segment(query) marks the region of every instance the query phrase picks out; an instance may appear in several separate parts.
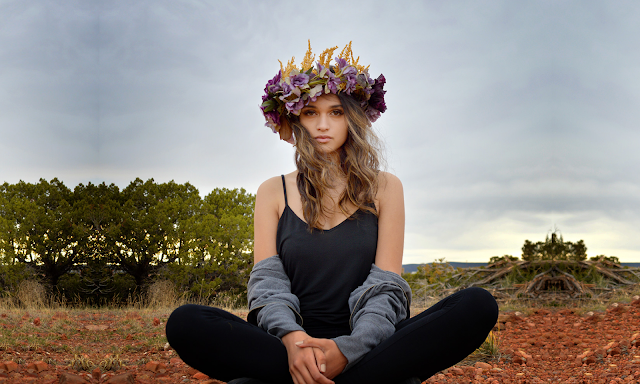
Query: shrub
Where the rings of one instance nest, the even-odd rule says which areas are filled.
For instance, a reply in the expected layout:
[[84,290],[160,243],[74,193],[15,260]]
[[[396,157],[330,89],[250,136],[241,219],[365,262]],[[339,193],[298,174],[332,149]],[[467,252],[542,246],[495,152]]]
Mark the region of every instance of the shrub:
[[175,284],[169,280],[158,280],[150,285],[147,291],[147,300],[148,306],[155,308],[170,308],[176,305],[178,297],[175,288]]
[[44,308],[46,301],[46,291],[44,286],[35,280],[23,280],[18,286],[16,297],[21,305],[27,309],[35,309]]

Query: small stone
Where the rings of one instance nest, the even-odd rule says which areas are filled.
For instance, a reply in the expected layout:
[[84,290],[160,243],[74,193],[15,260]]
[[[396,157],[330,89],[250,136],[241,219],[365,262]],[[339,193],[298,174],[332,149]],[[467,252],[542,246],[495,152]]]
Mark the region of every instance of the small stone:
[[40,318],[35,318],[33,322],[34,325],[36,326],[40,326],[41,324]]
[[17,370],[18,366],[18,365],[16,362],[12,361],[7,361],[3,363],[7,372],[11,372]]
[[103,383],[106,384],[134,384],[134,378],[132,374],[128,372],[126,373],[125,373],[113,376]]
[[489,370],[493,367],[491,365],[484,362],[476,362],[474,366],[477,368],[479,368],[485,370]]
[[78,375],[67,373],[61,373],[58,380],[60,384],[88,384],[88,382],[82,377]]
[[627,308],[624,306],[618,303],[613,303],[611,307],[607,309],[607,312],[610,313],[622,313],[626,312]]
[[160,320],[156,317],[154,317],[153,322],[153,326],[157,326],[160,325]]
[[34,363],[30,363],[25,366],[25,371],[30,374],[36,372],[35,364]]
[[209,379],[209,376],[201,372],[198,372],[192,376],[192,378],[200,380],[204,380]]
[[450,372],[455,375],[461,376],[464,375],[464,371],[462,369],[455,367],[451,368],[450,367]]
[[34,364],[37,371],[39,372],[50,369],[49,368],[49,365],[43,361],[39,360],[41,361],[36,361]]
[[172,350],[172,348],[168,342],[166,344],[165,342],[164,348],[163,346],[164,351]]
[[526,359],[524,357],[517,355],[512,358],[512,363],[517,364],[522,364],[526,363]]
[[156,372],[160,363],[156,361],[151,361],[147,363],[146,363],[144,367],[145,370],[153,372]]
[[164,374],[167,370],[167,366],[165,364],[161,363],[160,362],[156,368],[156,372],[161,373],[159,374]]

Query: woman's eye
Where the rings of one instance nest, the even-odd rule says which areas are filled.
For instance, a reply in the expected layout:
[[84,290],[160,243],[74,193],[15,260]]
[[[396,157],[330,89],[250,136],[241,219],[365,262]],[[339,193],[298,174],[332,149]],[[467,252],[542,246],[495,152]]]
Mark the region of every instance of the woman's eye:
[[311,110],[305,110],[304,112],[303,110],[303,115],[307,116],[311,116],[311,115],[315,114],[315,111]]
[[343,111],[341,110],[334,110],[333,109],[332,114],[338,116],[343,114]]

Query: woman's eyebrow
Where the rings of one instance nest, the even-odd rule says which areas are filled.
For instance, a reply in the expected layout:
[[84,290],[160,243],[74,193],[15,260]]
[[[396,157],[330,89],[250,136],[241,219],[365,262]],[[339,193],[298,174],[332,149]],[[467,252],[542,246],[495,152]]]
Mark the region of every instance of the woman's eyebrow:
[[[310,108],[313,109],[317,109],[317,107],[313,105],[307,105],[302,108],[302,109],[306,109]],[[344,107],[340,104],[336,105],[333,105],[328,108],[330,109],[338,108],[342,108]]]

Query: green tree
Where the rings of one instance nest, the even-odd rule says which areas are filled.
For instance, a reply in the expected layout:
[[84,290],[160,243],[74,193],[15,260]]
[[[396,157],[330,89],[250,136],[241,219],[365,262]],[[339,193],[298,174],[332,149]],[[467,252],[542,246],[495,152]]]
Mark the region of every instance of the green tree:
[[198,290],[202,290],[204,284],[210,293],[225,291],[244,292],[253,261],[253,216],[255,201],[255,196],[248,193],[243,189],[236,189],[216,188],[203,199],[202,210],[202,215],[194,226],[196,242],[193,263],[204,275],[200,278]]
[[181,256],[185,256],[191,252],[188,248],[190,243],[188,226],[190,217],[197,216],[199,211],[200,201],[197,189],[188,183],[182,185],[171,182],[157,185],[152,178],[144,182],[138,178],[120,193],[120,206],[119,229],[113,233],[111,240],[115,250],[116,259],[121,267],[135,278],[137,285],[144,285],[161,266],[175,262]]
[[533,243],[529,240],[525,240],[522,250],[522,259],[526,261],[549,260],[572,260],[579,261],[587,259],[586,253],[587,249],[582,239],[575,243],[564,241],[562,236],[557,230],[551,233],[551,236],[547,235],[544,242],[539,242]]
[[3,224],[7,230],[2,243],[4,258],[33,267],[51,286],[55,286],[59,278],[70,270],[81,257],[80,251],[87,241],[74,225],[73,209],[74,197],[71,191],[60,181],[54,178],[50,183],[41,178],[38,184],[26,183],[22,181],[13,185],[3,184],[4,201],[3,214],[5,219]]

